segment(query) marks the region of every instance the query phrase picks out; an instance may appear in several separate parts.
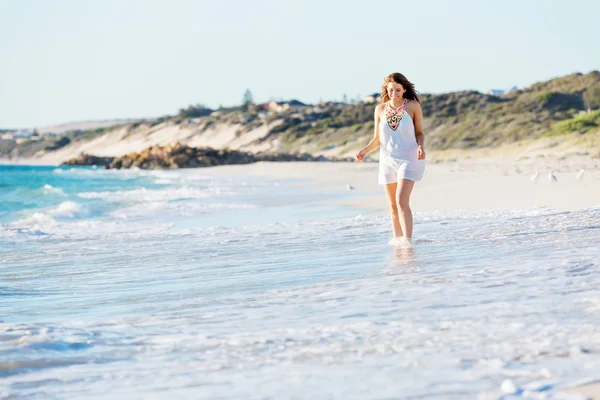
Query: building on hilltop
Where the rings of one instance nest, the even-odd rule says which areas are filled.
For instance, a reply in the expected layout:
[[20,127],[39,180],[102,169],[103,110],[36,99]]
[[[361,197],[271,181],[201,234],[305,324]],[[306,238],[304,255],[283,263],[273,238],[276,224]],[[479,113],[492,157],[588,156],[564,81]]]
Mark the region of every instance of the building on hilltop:
[[488,90],[487,94],[489,95],[500,96],[505,95],[514,91],[518,90],[519,89],[515,86],[509,89],[492,89]]
[[380,94],[381,93],[377,92],[363,97],[363,102],[366,103],[374,103],[378,102],[378,101]]
[[272,101],[268,103],[268,109],[269,111],[278,113],[290,110],[294,112],[300,111],[307,105],[297,100],[291,100],[289,101]]
[[12,133],[13,137],[18,138],[30,138],[35,135],[34,134],[33,132],[26,130],[19,130]]

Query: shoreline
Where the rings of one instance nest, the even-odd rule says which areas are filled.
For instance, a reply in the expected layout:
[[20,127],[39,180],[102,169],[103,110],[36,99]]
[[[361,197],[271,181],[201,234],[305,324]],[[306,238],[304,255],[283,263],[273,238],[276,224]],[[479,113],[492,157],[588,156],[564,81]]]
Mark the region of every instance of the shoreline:
[[10,165],[33,166],[53,166],[58,167],[60,163],[57,163],[30,158],[15,159],[8,159],[0,158],[0,165]]
[[[558,181],[549,181],[548,170],[538,165],[539,177],[534,183],[530,179],[536,168],[532,166],[516,165],[505,160],[491,158],[486,160],[471,160],[443,163],[428,163],[423,180],[416,183],[411,196],[411,208],[414,212],[481,211],[486,210],[547,208],[563,211],[600,207],[600,169],[595,168],[594,161],[564,162],[552,170]],[[377,172],[378,166],[377,162],[360,163],[354,162],[324,163],[314,162],[270,163],[261,162],[252,164],[223,166],[194,170],[190,173],[207,176],[216,175],[258,176],[274,179],[298,179],[306,181],[300,185],[317,186],[324,190],[348,190],[349,185],[357,196],[330,203],[366,210],[373,210],[379,214],[388,214],[388,205],[383,186],[377,184]],[[577,171],[584,169],[583,179],[576,180]]]
[[[548,208],[563,211],[587,208],[600,207],[600,160],[582,156],[563,158],[556,156],[519,160],[511,156],[464,157],[446,161],[439,161],[440,152],[433,161],[428,161],[423,179],[415,184],[411,198],[411,208],[413,212],[434,212],[500,210]],[[377,183],[378,162],[372,160],[368,162],[316,162],[312,161],[262,162],[247,164],[218,166],[202,168],[176,169],[192,175],[213,176],[230,175],[260,177],[271,179],[292,179],[301,181],[297,185],[317,186],[321,190],[349,191],[353,194],[343,199],[328,202],[324,204],[346,206],[370,213],[388,215],[388,205],[383,186]],[[58,166],[54,164],[25,159],[16,161],[0,159],[0,163],[10,165]],[[582,180],[575,179],[579,170],[584,170]],[[547,174],[551,171],[558,181],[550,181]],[[533,183],[531,179],[536,170],[540,177]]]

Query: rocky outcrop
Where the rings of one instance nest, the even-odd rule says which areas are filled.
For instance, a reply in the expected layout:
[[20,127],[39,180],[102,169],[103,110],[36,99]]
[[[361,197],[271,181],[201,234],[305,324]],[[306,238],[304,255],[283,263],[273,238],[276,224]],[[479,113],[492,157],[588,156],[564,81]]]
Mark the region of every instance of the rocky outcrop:
[[335,159],[322,156],[314,157],[308,154],[264,153],[252,153],[230,150],[220,150],[204,147],[198,148],[190,147],[177,143],[172,143],[166,146],[152,146],[138,153],[134,152],[114,159],[106,168],[111,169],[117,169],[137,167],[141,169],[163,169],[207,167],[221,165],[246,164],[261,161],[352,161],[352,158]]
[[113,161],[115,157],[100,157],[83,153],[79,156],[62,163],[61,165],[65,165],[88,166],[93,165],[102,166],[106,166],[110,165]]

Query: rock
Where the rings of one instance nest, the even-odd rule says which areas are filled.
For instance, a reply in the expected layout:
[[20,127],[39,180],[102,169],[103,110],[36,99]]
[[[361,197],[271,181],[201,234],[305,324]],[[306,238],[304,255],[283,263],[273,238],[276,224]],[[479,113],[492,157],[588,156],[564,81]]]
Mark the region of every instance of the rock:
[[83,153],[82,152],[79,156],[64,162],[60,165],[69,165],[88,166],[93,165],[102,166],[106,166],[112,163],[115,157],[101,157]]
[[[125,159],[121,161],[121,164],[122,168],[130,168],[133,164],[134,166],[134,160],[130,159]],[[136,164],[135,164],[136,166],[138,165]],[[112,163],[111,164],[112,166]]]
[[190,161],[190,157],[188,154],[184,153],[182,154],[178,154],[171,158],[172,163],[170,164],[172,165],[176,165],[176,168],[184,168],[189,165]]
[[151,146],[138,153],[131,153],[115,159],[105,168],[113,169],[128,168],[136,166],[142,169],[194,168],[215,166],[220,165],[247,164],[259,161],[322,161],[352,161],[352,158],[338,159],[323,156],[315,157],[307,153],[297,154],[260,152],[255,154],[241,151],[202,147],[196,148],[183,145],[177,142],[173,142],[165,146]]

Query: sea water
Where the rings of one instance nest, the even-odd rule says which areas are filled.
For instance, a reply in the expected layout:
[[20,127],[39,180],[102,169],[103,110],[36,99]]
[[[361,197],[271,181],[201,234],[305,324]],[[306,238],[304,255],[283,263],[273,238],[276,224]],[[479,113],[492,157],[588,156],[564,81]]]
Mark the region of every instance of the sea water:
[[469,211],[416,213],[413,247],[387,246],[390,235],[389,218],[331,204],[335,200],[362,195],[358,191],[303,185],[296,181],[211,175],[210,170],[155,171],[54,167],[0,166],[0,398],[104,399],[221,398],[251,399],[542,398],[570,398],[561,389],[600,377],[600,208],[558,212],[550,209]]

